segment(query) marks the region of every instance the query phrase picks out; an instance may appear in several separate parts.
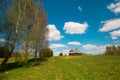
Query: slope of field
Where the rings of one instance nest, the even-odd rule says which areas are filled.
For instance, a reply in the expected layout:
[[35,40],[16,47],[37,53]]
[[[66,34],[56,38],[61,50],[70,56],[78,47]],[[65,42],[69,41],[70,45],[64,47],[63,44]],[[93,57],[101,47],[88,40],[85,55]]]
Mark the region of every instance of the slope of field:
[[21,67],[5,71],[5,72],[0,73],[0,80],[120,80],[120,56],[65,56],[63,57],[55,57],[49,58],[49,59],[45,61],[40,63],[40,65],[36,66],[31,66],[28,68]]

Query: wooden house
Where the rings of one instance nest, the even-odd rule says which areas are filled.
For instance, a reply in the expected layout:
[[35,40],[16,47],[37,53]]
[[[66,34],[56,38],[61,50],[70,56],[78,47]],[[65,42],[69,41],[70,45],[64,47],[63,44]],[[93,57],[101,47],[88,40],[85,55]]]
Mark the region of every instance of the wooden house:
[[75,49],[71,49],[69,52],[69,56],[76,56],[81,55],[80,50]]

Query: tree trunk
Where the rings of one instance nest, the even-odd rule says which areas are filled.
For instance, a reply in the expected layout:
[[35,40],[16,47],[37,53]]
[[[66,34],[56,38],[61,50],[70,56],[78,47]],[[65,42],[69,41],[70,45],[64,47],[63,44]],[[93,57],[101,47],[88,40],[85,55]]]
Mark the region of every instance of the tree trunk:
[[28,49],[26,47],[25,56],[25,64],[27,67],[28,61]]
[[35,64],[37,64],[37,48],[35,51],[35,55],[34,60],[35,58]]

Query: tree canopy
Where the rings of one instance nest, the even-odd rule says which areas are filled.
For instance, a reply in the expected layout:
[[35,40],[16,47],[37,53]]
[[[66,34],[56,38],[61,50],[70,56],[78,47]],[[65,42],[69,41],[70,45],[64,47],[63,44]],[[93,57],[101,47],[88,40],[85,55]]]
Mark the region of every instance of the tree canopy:
[[4,46],[6,46],[9,50],[9,54],[5,58],[1,64],[0,67],[1,68],[5,65],[13,53],[13,52],[19,48],[16,47],[21,47],[18,49],[23,49],[25,52],[25,61],[27,65],[27,57],[29,54],[28,50],[31,49],[35,50],[35,60],[37,57],[37,53],[39,53],[40,49],[43,47],[47,47],[48,45],[48,41],[47,37],[48,33],[47,24],[47,17],[43,7],[39,0],[36,1],[32,0],[0,0],[0,10],[2,18],[1,19],[2,23],[0,27],[1,35],[5,35],[4,36],[3,38],[5,39]]

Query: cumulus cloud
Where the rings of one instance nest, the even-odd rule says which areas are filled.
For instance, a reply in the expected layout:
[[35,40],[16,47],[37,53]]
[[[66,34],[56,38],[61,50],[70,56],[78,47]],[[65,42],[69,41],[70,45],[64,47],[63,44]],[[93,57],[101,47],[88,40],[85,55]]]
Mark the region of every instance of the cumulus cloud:
[[62,44],[52,44],[51,43],[50,48],[61,48],[68,47],[66,45]]
[[81,47],[87,50],[97,49],[96,48],[98,47],[96,45],[88,44],[84,45]]
[[88,53],[97,54],[102,53],[106,50],[106,46],[110,46],[109,45],[105,45],[99,46],[91,44],[85,44],[87,45],[83,45],[82,48],[88,51],[86,52]]
[[78,7],[78,10],[81,11],[82,11],[82,9],[79,5]]
[[117,39],[120,35],[120,30],[114,30],[116,31],[110,32],[112,39]]
[[99,31],[103,32],[107,32],[113,30],[120,28],[120,18],[116,19],[113,19],[105,21],[103,21],[104,25],[103,26]]
[[116,14],[120,13],[120,2],[115,3],[117,4],[113,3],[112,3],[107,6],[107,8]]
[[70,45],[80,46],[82,44],[80,42],[74,41],[72,42],[68,42],[69,46]]
[[64,25],[63,31],[64,30],[67,32],[65,33],[72,34],[84,34],[88,26],[88,24],[86,22],[84,23],[70,22],[66,22]]
[[49,40],[52,41],[50,40],[55,40],[55,41],[59,40],[65,36],[62,36],[60,32],[53,23],[52,25],[49,25],[47,26],[49,30]]

